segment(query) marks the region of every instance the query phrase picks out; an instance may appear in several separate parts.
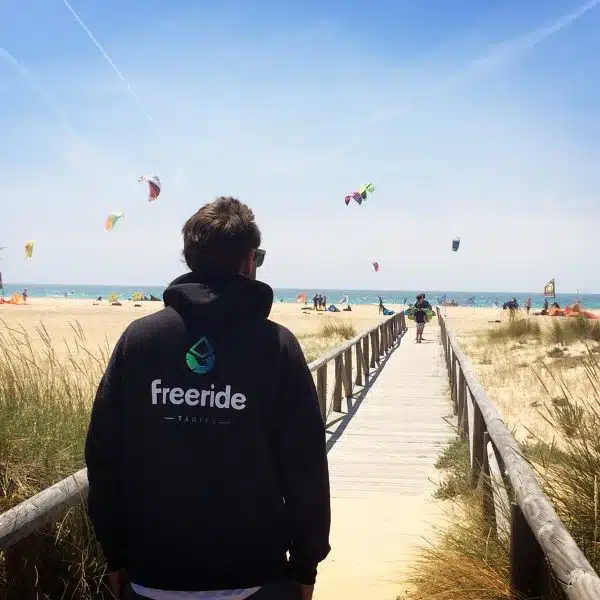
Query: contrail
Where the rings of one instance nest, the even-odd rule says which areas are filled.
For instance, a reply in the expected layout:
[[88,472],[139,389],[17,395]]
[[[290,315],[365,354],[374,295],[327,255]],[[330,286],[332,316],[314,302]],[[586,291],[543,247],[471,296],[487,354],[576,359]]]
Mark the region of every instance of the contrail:
[[[485,54],[471,61],[444,80],[446,85],[458,82],[466,77],[484,73],[509,61],[516,58],[575,23],[600,4],[600,0],[590,0],[579,8],[558,18],[554,23],[533,30],[523,35],[499,43]],[[378,123],[392,120],[409,111],[412,106],[405,105],[399,109],[393,109],[383,110],[373,114],[359,125],[359,129],[367,128],[371,125]]]
[[63,0],[63,2],[66,7],[91,40],[100,51],[106,60],[116,73],[131,95],[144,115],[150,122],[154,123],[154,121],[145,108],[140,99],[119,69],[102,46],[82,20],[67,0]]
[[37,81],[30,71],[19,62],[9,51],[0,46],[0,57],[8,63],[29,85],[52,111],[56,114],[64,127],[71,136],[78,137],[70,123],[69,119],[66,114],[56,103],[52,97]]
[[27,83],[58,118],[69,137],[76,143],[79,156],[83,151],[105,160],[107,155],[101,151],[87,139],[75,130],[71,123],[69,118],[52,97],[36,79],[33,74],[12,55],[9,51],[0,46],[0,59],[4,60]]

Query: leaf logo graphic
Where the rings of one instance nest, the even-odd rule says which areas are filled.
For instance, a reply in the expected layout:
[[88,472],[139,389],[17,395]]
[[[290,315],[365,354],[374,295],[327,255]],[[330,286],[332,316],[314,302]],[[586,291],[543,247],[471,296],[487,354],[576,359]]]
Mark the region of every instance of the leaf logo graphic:
[[214,367],[215,361],[215,354],[213,349],[206,337],[202,337],[199,341],[194,344],[186,353],[186,363],[189,369],[196,374],[206,374]]

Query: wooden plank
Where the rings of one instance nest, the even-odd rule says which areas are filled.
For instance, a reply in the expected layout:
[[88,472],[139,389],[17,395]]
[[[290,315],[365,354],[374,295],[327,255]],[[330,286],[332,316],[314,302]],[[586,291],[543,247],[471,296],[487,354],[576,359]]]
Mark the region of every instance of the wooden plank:
[[[441,449],[441,445],[452,436],[452,428],[445,419],[452,414],[452,405],[448,398],[448,384],[443,372],[439,373],[434,367],[438,363],[432,358],[442,352],[440,343],[417,345],[405,339],[395,351],[390,355],[364,401],[347,425],[341,438],[337,440],[329,455],[332,496],[339,495],[343,490],[337,486],[343,481],[345,487],[350,481],[361,494],[368,493],[375,481],[386,488],[402,490],[408,473],[419,483],[421,491],[432,491],[428,475],[434,473],[433,464]],[[430,334],[438,338],[437,328]]]
[[0,515],[0,551],[6,549],[57,518],[68,508],[86,500],[88,490],[87,469],[83,469],[37,494],[31,498]]

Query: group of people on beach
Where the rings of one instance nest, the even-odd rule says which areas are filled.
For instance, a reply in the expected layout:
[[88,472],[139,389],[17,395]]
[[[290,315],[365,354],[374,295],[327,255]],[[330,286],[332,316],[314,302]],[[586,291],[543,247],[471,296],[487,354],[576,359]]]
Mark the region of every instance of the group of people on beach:
[[327,306],[327,296],[324,295],[320,293],[317,293],[313,298],[313,306],[315,311],[321,310],[326,310]]

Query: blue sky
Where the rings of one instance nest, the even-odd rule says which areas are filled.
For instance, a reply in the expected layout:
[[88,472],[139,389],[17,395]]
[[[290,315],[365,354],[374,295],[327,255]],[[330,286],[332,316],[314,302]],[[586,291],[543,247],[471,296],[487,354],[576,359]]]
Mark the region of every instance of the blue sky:
[[[534,291],[554,276],[564,291],[599,292],[593,247],[600,217],[600,106],[598,102],[600,1],[554,0],[359,1],[137,0],[73,0],[69,3],[118,67],[124,83],[61,0],[8,0],[0,24],[0,169],[2,270],[5,281],[51,283],[164,284],[182,271],[180,227],[188,216],[216,195],[233,194],[253,207],[268,251],[261,278],[276,287],[505,290]],[[363,206],[344,206],[344,196],[369,180],[377,191]],[[158,202],[148,203],[139,174],[159,174],[164,187]],[[126,217],[109,233],[102,227],[109,211],[123,211]],[[23,243],[30,238],[37,242],[32,261],[24,260]],[[452,237],[461,236],[460,252],[450,252]],[[382,267],[376,275],[370,265],[376,258]]]

